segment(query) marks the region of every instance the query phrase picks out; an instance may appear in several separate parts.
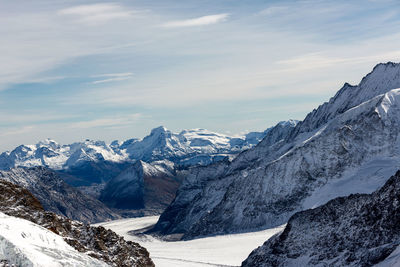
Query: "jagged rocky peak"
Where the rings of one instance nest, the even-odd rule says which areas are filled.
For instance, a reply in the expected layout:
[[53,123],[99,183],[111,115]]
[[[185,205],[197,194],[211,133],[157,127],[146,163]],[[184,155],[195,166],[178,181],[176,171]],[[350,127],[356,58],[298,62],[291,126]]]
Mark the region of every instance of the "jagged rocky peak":
[[370,266],[380,263],[385,267],[385,262],[390,263],[386,266],[398,266],[400,262],[399,250],[400,238],[400,183],[400,170],[388,180],[383,187],[371,194],[358,194],[337,198],[317,208],[303,211],[295,214],[289,220],[283,232],[273,237],[251,253],[249,257],[243,262],[242,266],[324,266]]
[[[311,122],[310,117],[314,116],[315,122],[322,123],[318,127],[307,132],[301,132],[303,121],[281,133],[282,128],[278,125],[269,131],[264,139],[257,146],[240,154],[231,162],[219,163],[205,167],[192,169],[183,182],[175,199],[160,217],[155,229],[163,234],[183,234],[184,240],[201,236],[258,230],[277,226],[286,222],[295,212],[323,204],[336,197],[348,195],[352,193],[370,193],[383,185],[387,178],[400,167],[400,90],[378,88],[382,93],[376,95],[376,87],[363,89],[375,92],[367,95],[372,97],[354,107],[341,112],[329,112],[340,109],[333,104],[335,100],[323,105],[305,119]],[[395,86],[400,82],[399,68],[399,64],[384,64],[374,70],[379,72],[387,67],[391,74],[383,77],[391,78],[391,83],[381,82]],[[365,78],[361,84],[374,84]],[[374,81],[378,78],[370,74],[370,78]],[[363,99],[352,94],[352,98]],[[354,88],[355,92],[360,89]]]
[[308,132],[316,129],[334,117],[374,97],[385,93],[393,89],[400,88],[400,63],[387,62],[389,63],[383,63],[376,65],[372,71],[364,77],[358,85],[354,86],[347,83],[327,102],[318,107],[318,109],[314,110],[306,116],[306,117],[296,128],[295,133]]
[[45,147],[50,147],[51,149],[55,149],[60,148],[60,144],[58,143],[54,140],[50,138],[48,138],[44,140],[38,142],[37,146],[42,147],[42,146]]
[[[76,221],[71,220],[53,213],[44,211],[39,201],[27,190],[15,184],[0,179],[0,229],[3,225],[5,230],[12,228],[4,224],[10,221],[18,222],[23,228],[26,223],[5,217],[2,214],[23,219],[46,228],[47,232],[40,230],[41,227],[36,227],[37,231],[40,231],[42,235],[42,240],[48,238],[50,243],[54,242],[55,237],[49,236],[50,231],[55,234],[61,237],[68,245],[76,250],[76,254],[73,254],[69,248],[67,256],[59,253],[67,250],[60,247],[68,248],[66,244],[62,242],[57,242],[61,251],[54,251],[58,248],[55,247],[52,254],[52,250],[46,250],[45,254],[49,257],[54,257],[54,263],[58,262],[60,258],[65,257],[64,261],[68,259],[68,254],[71,258],[71,260],[80,255],[81,259],[88,260],[84,257],[90,256],[93,259],[85,264],[71,264],[71,266],[106,266],[106,264],[113,266],[122,266],[126,267],[135,266],[154,266],[147,250],[134,242],[126,241],[111,230],[107,230],[102,227],[92,227]],[[5,260],[11,264],[18,259],[14,257],[15,250],[10,254],[6,254]],[[24,251],[31,240],[24,242],[24,248],[19,251],[18,244],[11,244],[20,252]],[[19,231],[27,233],[29,229],[16,229]],[[5,240],[6,250],[10,247]],[[27,260],[27,258],[19,255],[23,260]],[[32,249],[37,249],[37,243]],[[1,238],[0,245],[5,239]],[[48,266],[53,266],[50,261]],[[36,253],[43,253],[43,251],[39,251]],[[4,233],[0,231],[0,236]],[[27,257],[32,258],[32,254]],[[18,260],[15,264],[20,264]],[[31,266],[37,266],[33,263]]]
[[160,127],[153,128],[151,131],[150,135],[157,136],[161,136],[167,133],[171,133],[172,132],[168,130],[168,129],[163,126],[158,126]]
[[297,120],[289,119],[291,120],[278,122],[275,126],[270,128],[266,130],[265,135],[263,139],[260,143],[261,146],[271,146],[287,138],[293,129],[298,125],[299,121]]
[[110,143],[110,147],[114,150],[117,150],[121,147],[124,142],[118,140],[114,140]]

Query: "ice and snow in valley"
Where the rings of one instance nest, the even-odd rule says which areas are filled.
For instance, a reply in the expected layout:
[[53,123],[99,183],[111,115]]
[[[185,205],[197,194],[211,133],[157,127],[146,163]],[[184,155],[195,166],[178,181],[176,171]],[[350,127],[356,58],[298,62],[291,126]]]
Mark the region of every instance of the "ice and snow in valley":
[[134,235],[128,232],[149,227],[155,224],[158,220],[158,216],[148,216],[148,217],[125,219],[98,224],[114,231],[118,234],[123,236],[127,240],[137,242],[148,250],[152,259],[157,267],[169,267],[174,266],[178,267],[225,266],[240,266],[241,262],[249,255],[251,251],[261,245],[268,239],[275,234],[283,230],[283,226],[258,232],[207,237],[188,241],[179,241],[167,242],[148,235]]

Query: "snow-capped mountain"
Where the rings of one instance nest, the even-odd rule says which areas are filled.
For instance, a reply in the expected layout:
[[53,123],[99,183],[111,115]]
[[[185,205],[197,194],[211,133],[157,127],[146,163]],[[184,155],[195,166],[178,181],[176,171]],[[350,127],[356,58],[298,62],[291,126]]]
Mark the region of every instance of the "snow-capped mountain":
[[260,141],[265,135],[267,131],[250,133],[242,137],[233,137],[208,131],[203,129],[185,130],[177,134],[172,132],[161,126],[152,130],[150,134],[141,140],[137,139],[130,139],[124,142],[113,141],[110,145],[102,141],[96,141],[88,140],[67,145],[60,145],[55,141],[50,139],[40,142],[35,145],[22,145],[11,151],[5,152],[0,155],[0,169],[5,170],[16,167],[25,167],[44,166],[55,170],[68,169],[86,162],[121,162],[135,160],[142,160],[148,162],[166,159],[183,165],[206,164],[215,161],[228,155],[236,154],[243,150],[251,147]]
[[108,266],[128,267],[135,266],[141,267],[154,266],[147,250],[136,243],[130,241],[126,241],[115,233],[102,227],[94,227],[45,211],[39,201],[26,189],[1,179],[0,182],[0,264],[7,266]]
[[185,130],[177,134],[174,133],[161,126],[152,130],[150,135],[141,140],[129,140],[123,143],[120,147],[130,158],[149,162],[161,160],[168,160],[181,165],[193,166],[197,164],[204,165],[217,161],[227,156],[236,154],[257,144],[265,135],[268,130],[264,132],[259,132],[250,133],[243,137],[232,137],[225,135],[211,132],[203,129]]
[[138,160],[149,162],[164,160],[172,161],[180,168],[185,168],[197,165],[206,165],[227,158],[231,158],[242,151],[255,145],[268,133],[269,129],[263,132],[253,132],[241,137],[233,137],[208,131],[203,129],[185,130],[179,133],[174,133],[163,127],[159,127],[152,130],[150,135],[142,139],[130,139],[124,142],[114,141],[110,144],[100,141],[88,140],[67,145],[61,145],[50,138],[35,145],[22,145],[12,150],[0,154],[0,170],[7,170],[17,167],[26,167],[43,166],[56,170],[62,174],[62,178],[68,183],[74,186],[91,186],[104,183],[117,176],[131,164]]
[[[164,234],[183,233],[185,238],[192,238],[200,236],[263,229],[283,224],[295,212],[320,205],[335,197],[347,195],[351,193],[370,193],[383,185],[387,178],[400,168],[400,90],[395,88],[400,88],[400,64],[388,63],[378,65],[356,86],[345,85],[333,98],[312,112],[301,122],[285,131],[271,129],[263,140],[255,147],[240,154],[231,162],[221,162],[205,167],[194,168],[185,179],[178,191],[175,199],[162,215],[155,229]],[[275,139],[268,138],[268,134],[274,132],[280,132]]]
[[371,194],[358,194],[337,198],[322,206],[297,213],[290,218],[283,232],[273,237],[251,253],[249,257],[243,262],[242,266],[278,266],[371,266],[380,263],[376,266],[399,266],[400,262],[399,250],[400,236],[400,204],[400,170],[387,181],[383,187]]
[[16,167],[27,167],[44,166],[52,169],[57,170],[74,166],[81,162],[90,161],[109,161],[118,162],[124,160],[123,156],[117,153],[108,145],[101,141],[94,141],[88,140],[78,143],[74,143],[70,145],[60,145],[55,140],[47,139],[34,145],[22,145],[9,152],[5,152],[0,155],[0,169],[5,170]]
[[32,168],[15,168],[9,171],[0,171],[0,181],[3,180],[17,184],[27,189],[35,195],[46,210],[65,216],[71,219],[78,220],[84,222],[91,222],[91,223],[104,221],[121,218],[117,214],[112,211],[101,202],[98,200],[84,194],[77,189],[68,185],[60,178],[59,174],[54,171],[44,167],[34,167]]
[[150,164],[143,161],[138,161],[119,175],[108,182],[101,194],[99,199],[110,207],[122,209],[141,209],[152,210],[157,213],[162,212],[171,202],[175,198],[175,193],[180,184],[181,180],[175,170],[174,162],[165,161],[155,161]]

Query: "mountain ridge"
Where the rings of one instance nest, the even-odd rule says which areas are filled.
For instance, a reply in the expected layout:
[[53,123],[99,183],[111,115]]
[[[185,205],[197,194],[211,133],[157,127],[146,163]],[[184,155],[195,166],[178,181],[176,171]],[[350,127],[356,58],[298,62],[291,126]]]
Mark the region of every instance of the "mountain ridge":
[[[202,236],[264,229],[282,224],[295,212],[316,204],[321,204],[336,196],[337,192],[354,193],[358,191],[369,193],[381,186],[400,164],[399,146],[397,141],[399,124],[399,90],[392,90],[394,86],[400,87],[400,64],[388,63],[379,65],[357,86],[343,87],[338,95],[309,114],[304,121],[287,130],[280,140],[269,144],[266,137],[255,147],[240,154],[232,161],[195,169],[187,177],[178,190],[176,198],[161,216],[154,230],[166,235],[181,233],[185,240]],[[358,188],[356,181],[361,182],[356,174],[365,172],[370,171],[366,185]],[[315,195],[322,187],[328,194]],[[350,101],[341,108],[338,103],[347,99]],[[390,112],[386,114],[382,113],[385,104]],[[389,161],[392,166],[383,171],[382,166],[387,166]],[[358,97],[348,97],[355,92]],[[386,99],[397,99],[393,102],[383,100]],[[385,159],[379,162],[375,158]],[[319,118],[315,118],[315,114],[319,114]],[[352,186],[344,186],[349,182]]]
[[7,171],[0,171],[0,180],[15,183],[25,188],[35,195],[36,198],[39,199],[44,208],[48,211],[54,212],[72,219],[88,223],[100,222],[120,218],[120,216],[107,207],[100,201],[84,194],[77,189],[66,184],[56,172],[44,167],[35,167],[31,168],[17,168]]

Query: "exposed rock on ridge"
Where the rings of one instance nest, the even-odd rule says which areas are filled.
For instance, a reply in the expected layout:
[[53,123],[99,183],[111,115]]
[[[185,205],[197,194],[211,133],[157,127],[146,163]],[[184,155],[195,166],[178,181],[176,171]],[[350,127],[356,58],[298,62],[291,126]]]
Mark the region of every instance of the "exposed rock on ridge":
[[0,180],[5,180],[19,185],[31,191],[42,204],[45,210],[57,213],[57,214],[66,216],[71,219],[78,220],[84,222],[92,222],[90,223],[105,221],[120,218],[119,216],[108,208],[101,202],[82,193],[79,190],[68,185],[61,179],[57,173],[49,169],[42,167],[36,167],[32,168],[18,168],[7,171],[0,171]]
[[[317,208],[303,211],[292,216],[283,232],[273,237],[251,253],[249,257],[243,262],[242,266],[316,266],[371,266],[385,260],[400,245],[400,170],[390,178],[382,188],[371,194],[358,194],[337,198]],[[400,259],[397,255],[396,264],[389,266],[396,266],[400,263]]]
[[39,201],[27,190],[21,187],[6,181],[0,179],[0,211],[8,215],[25,219],[42,226],[63,237],[66,242],[77,250],[97,259],[105,262],[113,266],[154,266],[146,249],[142,247],[138,244],[130,241],[126,241],[111,230],[107,230],[102,227],[92,227],[79,222],[70,220],[66,218],[44,210]]

